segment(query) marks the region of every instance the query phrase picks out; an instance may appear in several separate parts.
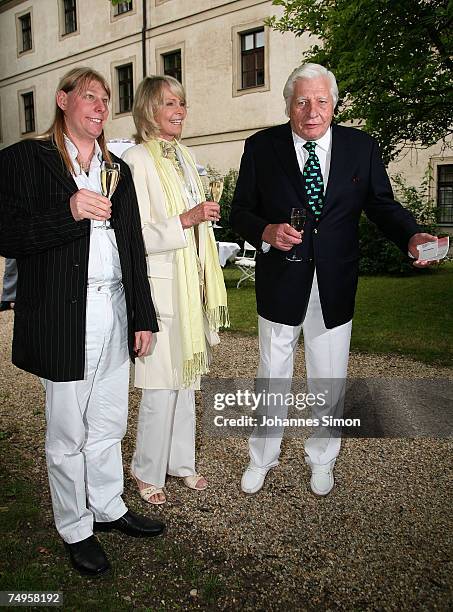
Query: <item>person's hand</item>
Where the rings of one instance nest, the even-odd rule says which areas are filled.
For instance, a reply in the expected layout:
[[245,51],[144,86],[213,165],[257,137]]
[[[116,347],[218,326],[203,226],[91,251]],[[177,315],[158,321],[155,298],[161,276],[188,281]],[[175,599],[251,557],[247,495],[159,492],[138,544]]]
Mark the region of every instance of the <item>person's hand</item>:
[[301,243],[303,231],[297,231],[292,226],[287,223],[282,223],[280,224],[270,224],[266,226],[262,235],[262,240],[272,245],[273,247],[283,251],[289,251],[293,247]]
[[187,229],[191,227],[199,224],[205,221],[213,221],[215,222],[220,220],[220,205],[216,202],[210,201],[206,201],[179,215],[183,229]]
[[148,355],[150,351],[152,336],[152,331],[137,331],[135,333],[134,348],[134,352],[137,357],[142,357]]
[[111,217],[111,203],[109,199],[95,192],[85,189],[81,189],[73,194],[70,199],[70,209],[75,221],[80,221],[84,219],[88,219],[101,221],[105,221]]
[[419,253],[417,246],[427,242],[437,241],[437,237],[434,236],[427,233],[417,233],[412,236],[409,241],[408,245],[408,249],[410,253],[414,258],[413,266],[420,268],[423,268],[438,262],[437,260],[433,261],[418,261]]

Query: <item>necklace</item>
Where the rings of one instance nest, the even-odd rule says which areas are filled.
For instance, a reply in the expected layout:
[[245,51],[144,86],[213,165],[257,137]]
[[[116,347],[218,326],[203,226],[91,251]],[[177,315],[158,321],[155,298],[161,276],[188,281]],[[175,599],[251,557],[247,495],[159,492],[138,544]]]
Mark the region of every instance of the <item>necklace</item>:
[[80,155],[77,155],[77,161],[81,170],[87,174],[89,172],[94,151],[93,151],[90,156],[88,160],[85,160],[81,159]]

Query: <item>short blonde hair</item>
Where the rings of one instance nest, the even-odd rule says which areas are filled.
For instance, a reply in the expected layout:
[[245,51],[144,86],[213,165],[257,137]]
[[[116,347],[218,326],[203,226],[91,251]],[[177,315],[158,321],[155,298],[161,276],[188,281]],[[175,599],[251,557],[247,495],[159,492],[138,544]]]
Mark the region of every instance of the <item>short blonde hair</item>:
[[179,98],[181,102],[186,103],[186,96],[184,88],[179,81],[172,77],[166,76],[153,76],[145,77],[139,85],[135,94],[132,113],[137,132],[135,136],[136,143],[146,142],[158,137],[160,133],[160,127],[155,118],[159,107],[163,105],[164,101],[164,91],[165,87],[169,88],[172,94]]
[[[92,80],[97,82],[105,89],[110,101],[111,93],[110,87],[105,78],[98,72],[90,68],[85,67],[73,68],[61,78],[56,91],[63,91],[67,93],[74,91],[79,95],[87,90]],[[64,139],[65,125],[65,117],[64,112],[56,103],[54,120],[48,130],[37,138],[42,139],[51,138],[58,150],[69,173],[72,174],[75,172],[71,159],[67,151]],[[102,152],[104,160],[111,162],[111,157],[107,147],[103,130],[97,140]]]

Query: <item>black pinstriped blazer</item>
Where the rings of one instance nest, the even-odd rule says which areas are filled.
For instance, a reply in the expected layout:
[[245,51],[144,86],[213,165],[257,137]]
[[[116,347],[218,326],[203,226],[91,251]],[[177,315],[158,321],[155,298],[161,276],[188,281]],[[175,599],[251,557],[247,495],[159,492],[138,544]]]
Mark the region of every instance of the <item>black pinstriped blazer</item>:
[[[13,363],[20,368],[53,381],[83,380],[85,361],[86,295],[90,233],[90,223],[87,219],[76,223],[70,211],[69,198],[79,189],[65,168],[57,149],[49,140],[26,140],[0,151],[0,255],[17,259],[18,277],[12,356]],[[127,307],[129,350],[133,359],[134,331],[157,331],[158,327],[149,287],[137,200],[129,167],[122,160],[114,159],[121,164],[121,179],[112,200],[112,216],[120,259]]]

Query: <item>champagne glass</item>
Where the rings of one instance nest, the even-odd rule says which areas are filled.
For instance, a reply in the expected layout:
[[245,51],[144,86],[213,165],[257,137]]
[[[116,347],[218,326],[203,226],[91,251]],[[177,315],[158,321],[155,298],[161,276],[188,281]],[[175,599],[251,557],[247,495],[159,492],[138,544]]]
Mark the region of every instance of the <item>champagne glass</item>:
[[[305,208],[292,208],[291,211],[290,225],[295,229],[300,232],[303,228],[306,220],[307,213]],[[287,261],[298,262],[302,261],[302,257],[298,254],[298,245],[296,245],[291,249],[291,254],[286,257]]]
[[[120,175],[120,164],[103,161],[101,167],[101,194],[109,199],[113,196],[119,181]],[[113,229],[109,220],[105,220],[101,227],[106,230]]]
[[[212,201],[219,203],[222,195],[224,184],[224,180],[221,178],[217,178],[210,180],[209,184],[211,195]],[[218,229],[222,226],[217,225],[217,221],[213,225],[213,229]]]

